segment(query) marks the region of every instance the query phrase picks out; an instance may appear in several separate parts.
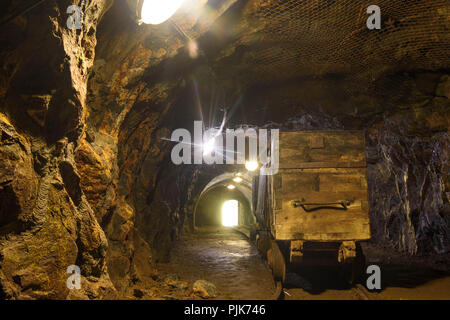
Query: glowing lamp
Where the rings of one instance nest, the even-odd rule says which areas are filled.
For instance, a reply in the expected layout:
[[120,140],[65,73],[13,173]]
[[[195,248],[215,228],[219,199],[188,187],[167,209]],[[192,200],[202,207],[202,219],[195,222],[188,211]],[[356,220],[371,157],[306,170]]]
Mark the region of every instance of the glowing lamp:
[[247,161],[245,164],[245,168],[249,171],[256,171],[254,170],[258,169],[259,165],[257,161]]
[[143,1],[142,6],[140,13],[140,19],[143,23],[148,24],[154,24],[152,25],[160,24],[164,22],[174,15],[176,11],[180,8],[184,1],[185,0],[139,0]]

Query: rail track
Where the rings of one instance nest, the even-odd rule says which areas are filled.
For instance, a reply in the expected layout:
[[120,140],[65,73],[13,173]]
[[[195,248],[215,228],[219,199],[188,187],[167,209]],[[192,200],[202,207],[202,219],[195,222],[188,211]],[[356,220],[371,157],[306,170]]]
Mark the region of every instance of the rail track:
[[275,285],[276,287],[275,292],[274,292],[272,300],[282,300],[284,297],[283,286],[281,282],[282,281],[276,281]]
[[[372,300],[369,295],[367,290],[364,286],[360,284],[356,284],[348,290],[355,294],[354,295],[358,297],[359,300]],[[287,295],[291,295],[289,292],[284,289],[281,281],[276,281],[275,284],[275,291],[273,295],[272,300],[284,300],[286,296]]]
[[352,291],[358,295],[359,298],[360,296],[360,300],[371,300],[367,290],[364,286],[360,284],[357,284],[351,288]]
[[[272,296],[271,300],[284,300],[286,295],[291,295],[284,288],[282,282],[274,279],[275,286],[275,290]],[[367,290],[364,286],[360,284],[357,284],[348,289],[352,292],[360,299],[358,300],[371,300],[370,295],[369,295]],[[244,230],[239,228],[232,228],[237,232],[243,234],[247,239],[250,243],[251,242],[249,234],[249,232],[245,232],[248,230]],[[267,260],[266,259],[267,267],[271,268]]]

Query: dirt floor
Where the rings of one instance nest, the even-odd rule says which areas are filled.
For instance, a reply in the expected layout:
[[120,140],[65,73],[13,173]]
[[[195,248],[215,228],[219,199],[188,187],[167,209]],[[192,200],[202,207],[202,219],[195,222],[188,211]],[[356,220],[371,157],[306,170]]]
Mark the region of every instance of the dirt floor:
[[[254,245],[248,241],[244,235],[231,229],[222,228],[220,229],[205,229],[193,234],[185,234],[177,243],[173,250],[170,263],[160,263],[157,267],[161,277],[175,277],[191,286],[197,280],[206,280],[212,283],[217,287],[219,294],[215,299],[242,299],[259,300],[272,299],[275,291],[275,287],[269,267],[259,254]],[[339,280],[334,269],[318,268],[309,271],[304,270],[300,273],[288,273],[283,298],[287,300],[317,300],[392,299],[396,300],[421,299],[450,299],[450,281],[449,258],[419,257],[413,258],[395,254],[387,249],[375,248],[369,245],[363,245],[363,249],[366,255],[368,264],[376,264],[380,266],[382,274],[382,290],[378,292],[370,292],[363,286],[352,287]]]
[[270,299],[275,289],[270,269],[254,247],[244,235],[230,229],[205,229],[194,234],[186,234],[176,245],[171,254],[171,262],[166,264],[159,264],[157,268],[160,273],[171,274],[176,274],[183,280],[192,283],[197,280],[206,280],[214,284],[220,292],[216,299],[254,299],[259,300]]

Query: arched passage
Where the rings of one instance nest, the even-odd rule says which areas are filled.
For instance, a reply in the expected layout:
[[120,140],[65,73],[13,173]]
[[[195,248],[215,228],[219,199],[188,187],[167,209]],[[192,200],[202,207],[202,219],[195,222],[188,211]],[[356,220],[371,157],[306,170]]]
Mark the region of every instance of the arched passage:
[[218,227],[223,225],[222,216],[222,207],[225,202],[231,200],[236,200],[238,203],[238,226],[250,227],[255,223],[255,219],[253,212],[251,197],[252,191],[251,177],[246,174],[224,173],[212,179],[204,188],[200,194],[195,204],[193,217],[194,223],[194,229],[205,226],[211,226]]

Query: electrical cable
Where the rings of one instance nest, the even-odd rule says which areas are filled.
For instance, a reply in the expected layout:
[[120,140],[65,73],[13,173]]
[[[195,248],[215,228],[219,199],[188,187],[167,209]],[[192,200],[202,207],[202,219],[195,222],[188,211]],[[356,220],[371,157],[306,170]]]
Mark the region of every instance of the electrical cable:
[[169,19],[169,20],[180,35],[185,38],[186,41],[187,39],[187,43],[192,40],[184,30],[172,19]]

